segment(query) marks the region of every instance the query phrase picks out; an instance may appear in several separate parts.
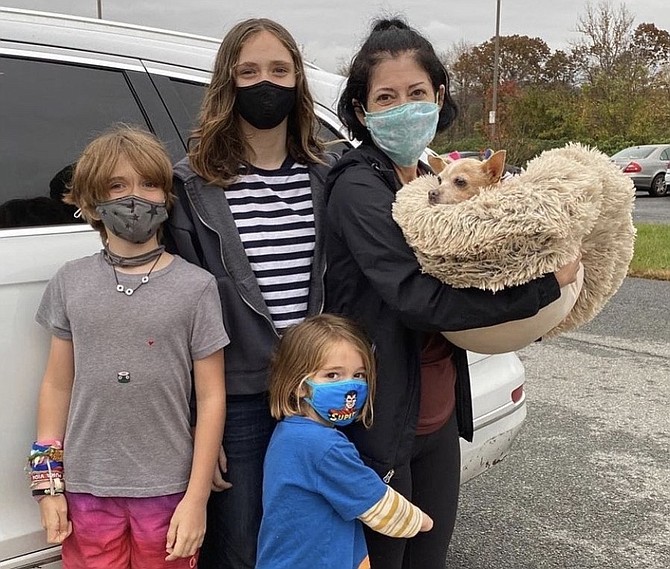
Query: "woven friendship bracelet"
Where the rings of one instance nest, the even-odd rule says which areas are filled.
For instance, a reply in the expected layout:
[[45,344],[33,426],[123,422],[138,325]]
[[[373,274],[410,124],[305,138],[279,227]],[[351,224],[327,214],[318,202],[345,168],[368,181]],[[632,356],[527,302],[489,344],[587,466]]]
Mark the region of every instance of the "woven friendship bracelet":
[[32,461],[42,458],[47,458],[53,461],[62,462],[63,458],[63,449],[57,449],[53,447],[49,447],[49,448],[43,451],[35,451],[31,452],[29,459]]
[[63,452],[62,445],[60,441],[53,440],[33,443],[28,460],[28,468],[31,481],[31,488],[32,496],[38,501],[47,496],[52,496],[63,494],[65,490],[63,467]]
[[63,459],[63,451],[61,441],[54,441],[49,444],[41,444],[38,442],[33,443],[28,459],[32,467],[35,467],[44,463],[48,460],[52,462],[62,463]]

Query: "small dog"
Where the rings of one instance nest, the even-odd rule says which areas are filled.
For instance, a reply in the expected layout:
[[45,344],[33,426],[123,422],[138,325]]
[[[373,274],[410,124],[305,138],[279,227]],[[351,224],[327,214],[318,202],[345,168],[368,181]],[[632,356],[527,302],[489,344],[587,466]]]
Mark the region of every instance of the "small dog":
[[482,188],[493,185],[499,182],[505,171],[506,150],[501,150],[492,154],[488,159],[481,161],[475,158],[464,158],[453,160],[449,155],[435,156],[428,156],[429,164],[438,177],[439,187],[432,189],[428,192],[428,200],[431,205],[442,204],[457,204],[479,194]]

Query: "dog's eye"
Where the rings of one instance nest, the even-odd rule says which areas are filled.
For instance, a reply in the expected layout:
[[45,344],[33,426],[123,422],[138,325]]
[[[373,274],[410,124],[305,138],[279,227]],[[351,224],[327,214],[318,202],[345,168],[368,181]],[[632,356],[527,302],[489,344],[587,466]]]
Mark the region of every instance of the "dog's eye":
[[467,180],[461,177],[456,177],[454,180],[454,185],[459,188],[462,188],[467,186]]
[[438,174],[437,179],[438,184],[442,185],[440,184],[442,184],[442,180],[441,175],[440,177]]

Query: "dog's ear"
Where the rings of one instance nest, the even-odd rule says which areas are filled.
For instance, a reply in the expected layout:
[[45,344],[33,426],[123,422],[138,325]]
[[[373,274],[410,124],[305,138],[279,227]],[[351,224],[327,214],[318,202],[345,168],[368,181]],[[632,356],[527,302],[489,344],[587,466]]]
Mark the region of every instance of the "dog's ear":
[[506,150],[501,150],[494,153],[484,162],[484,166],[487,173],[492,184],[498,182],[504,173],[506,154]]
[[447,164],[447,162],[440,156],[435,156],[428,154],[428,162],[431,168],[436,175],[443,171]]

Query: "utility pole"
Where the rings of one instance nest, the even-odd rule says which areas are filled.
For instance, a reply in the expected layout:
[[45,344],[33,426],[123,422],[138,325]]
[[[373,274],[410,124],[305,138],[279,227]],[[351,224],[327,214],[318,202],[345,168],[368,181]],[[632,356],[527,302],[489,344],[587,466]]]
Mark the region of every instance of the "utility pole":
[[492,109],[489,114],[489,120],[491,136],[491,141],[494,142],[497,134],[496,128],[497,116],[497,102],[498,94],[499,72],[500,46],[500,22],[501,0],[497,0],[496,19],[496,27],[494,45],[494,61],[493,74],[492,97]]
[[98,19],[102,19],[102,0],[97,0],[97,17]]

